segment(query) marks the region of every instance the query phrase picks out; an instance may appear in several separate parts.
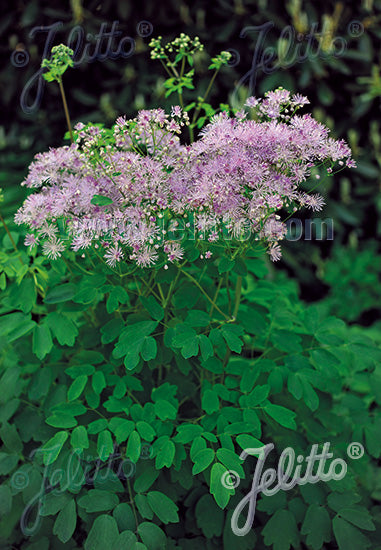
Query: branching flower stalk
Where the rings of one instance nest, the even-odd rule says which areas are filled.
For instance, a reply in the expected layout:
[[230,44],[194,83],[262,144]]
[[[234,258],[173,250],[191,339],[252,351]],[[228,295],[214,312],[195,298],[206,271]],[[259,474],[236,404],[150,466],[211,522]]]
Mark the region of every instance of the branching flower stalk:
[[[215,69],[208,86],[203,96],[198,98],[198,102],[192,102],[184,108],[183,93],[183,88],[191,90],[195,88],[193,81],[195,72],[193,68],[194,64],[194,58],[197,53],[203,51],[204,47],[200,42],[198,36],[193,39],[183,33],[179,37],[163,46],[161,35],[157,38],[152,39],[150,43],[152,59],[159,59],[169,77],[166,81],[164,85],[167,90],[165,96],[169,97],[173,92],[178,94],[180,106],[188,112],[192,109],[194,110],[189,129],[190,142],[193,143],[194,139],[194,129],[197,125],[199,116],[202,109],[209,113],[217,113],[206,101],[215,81],[216,77],[222,66],[227,64],[232,55],[228,52],[224,51],[212,59],[208,69]],[[189,64],[189,71],[185,73],[186,64]],[[175,67],[182,65],[179,70]]]

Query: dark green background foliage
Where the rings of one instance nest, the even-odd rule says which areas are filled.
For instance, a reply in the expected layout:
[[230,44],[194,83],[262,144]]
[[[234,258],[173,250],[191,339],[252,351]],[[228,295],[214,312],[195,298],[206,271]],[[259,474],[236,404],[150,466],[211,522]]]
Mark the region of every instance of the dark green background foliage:
[[[0,547],[32,550],[69,548],[150,550],[180,548],[184,550],[222,548],[287,550],[293,548],[341,550],[380,549],[381,477],[377,468],[381,453],[380,282],[380,96],[381,2],[248,2],[122,2],[42,2],[37,0],[26,3],[17,1],[2,6],[0,96],[2,108],[0,185],[6,198],[0,209],[22,254],[16,253],[2,226],[0,258],[0,439]],[[320,217],[334,219],[334,241],[286,241],[283,261],[274,267],[261,258],[249,257],[235,264],[195,260],[189,272],[213,300],[219,279],[223,280],[215,309],[190,278],[172,268],[152,280],[156,297],[145,287],[150,275],[120,278],[84,262],[79,266],[28,254],[22,244],[24,232],[11,221],[26,192],[19,185],[35,152],[61,145],[65,124],[57,86],[46,87],[39,110],[25,115],[20,106],[21,91],[40,65],[45,37],[28,37],[33,26],[64,22],[53,44],[64,42],[73,26],[81,23],[86,33],[97,34],[102,23],[117,21],[123,34],[136,40],[136,52],[129,58],[83,64],[65,73],[65,86],[72,119],[110,124],[119,114],[135,115],[137,109],[171,105],[163,86],[165,76],[159,64],[149,59],[148,38],[139,37],[136,28],[142,19],[153,23],[153,35],[172,38],[181,32],[199,36],[211,56],[230,48],[240,53],[238,64],[222,69],[210,100],[213,105],[231,102],[236,85],[251,67],[256,40],[239,36],[244,27],[274,22],[265,45],[277,47],[282,29],[291,24],[302,41],[315,21],[319,32],[327,25],[320,47],[322,55],[266,74],[258,70],[257,95],[278,85],[309,96],[314,116],[332,128],[333,135],[348,140],[359,167],[323,181],[319,187],[328,203]],[[229,518],[240,499],[249,491],[255,462],[237,460],[242,449],[273,441],[276,447],[267,464],[275,466],[281,450],[289,445],[305,457],[313,443],[331,442],[331,451],[348,461],[348,473],[342,481],[309,485],[259,500],[254,528],[246,538],[233,536]],[[42,522],[33,537],[22,535],[19,518],[32,499],[30,522],[34,520],[40,497]],[[236,470],[243,479],[235,493],[222,488],[220,480],[225,470]],[[325,39],[329,32],[348,41],[345,53],[335,59]],[[240,276],[244,283],[236,322],[228,322],[218,310],[231,313]],[[10,60],[13,50],[24,45],[31,57],[26,67],[15,67]],[[352,440],[365,444],[365,456],[360,460],[349,460],[345,451]],[[207,85],[207,56],[197,58],[201,94]],[[83,449],[81,467],[87,474],[86,484],[73,456],[73,449]],[[365,31],[358,37],[351,36],[349,24],[359,20]],[[57,456],[35,451],[44,446],[58,450]],[[127,456],[127,473],[121,474],[120,465]]]

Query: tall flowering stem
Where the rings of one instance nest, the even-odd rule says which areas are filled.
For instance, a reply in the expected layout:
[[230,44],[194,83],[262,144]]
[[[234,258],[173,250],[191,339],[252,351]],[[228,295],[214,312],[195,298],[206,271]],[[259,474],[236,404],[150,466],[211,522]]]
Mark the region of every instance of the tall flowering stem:
[[70,137],[71,143],[74,143],[74,139],[72,127],[69,114],[66,98],[64,89],[62,81],[62,77],[58,82],[61,95],[63,104],[64,111]]
[[58,83],[61,95],[67,125],[71,142],[74,143],[74,137],[67,104],[66,97],[63,85],[62,76],[68,67],[74,67],[73,57],[74,51],[61,43],[60,45],[52,48],[52,54],[51,59],[44,59],[41,66],[48,70],[42,76],[49,82],[55,81]]

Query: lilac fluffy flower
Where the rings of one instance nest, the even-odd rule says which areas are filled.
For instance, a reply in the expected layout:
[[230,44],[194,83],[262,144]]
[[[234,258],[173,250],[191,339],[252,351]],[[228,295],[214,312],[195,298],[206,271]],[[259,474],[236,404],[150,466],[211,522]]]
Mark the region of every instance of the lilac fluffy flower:
[[304,193],[300,199],[300,203],[308,208],[312,209],[314,211],[321,211],[323,207],[325,204],[325,202],[322,196],[317,194],[311,195]]
[[260,102],[256,97],[252,96],[246,100],[245,105],[246,106],[250,108],[253,108],[257,106]]
[[24,245],[31,248],[37,245],[39,242],[38,238],[33,234],[28,234],[25,236]]
[[43,247],[43,251],[46,256],[50,259],[54,260],[61,256],[61,254],[65,249],[64,243],[55,237],[51,239],[44,242]]
[[275,261],[279,261],[282,255],[281,251],[281,247],[277,244],[272,244],[268,250],[268,252],[270,255],[271,260],[275,262]]
[[179,137],[184,125],[189,123],[188,115],[178,106],[173,106],[169,116],[163,109],[141,110],[135,119],[118,118],[111,132],[98,126],[77,124],[75,144],[36,155],[23,185],[38,189],[23,202],[15,217],[16,224],[28,224],[32,233],[25,238],[27,246],[41,242],[44,254],[53,259],[59,257],[66,246],[58,237],[57,221],[65,227],[67,245],[75,251],[81,251],[90,247],[100,248],[107,264],[114,268],[120,261],[130,261],[143,268],[183,260],[185,239],[194,239],[203,251],[206,244],[222,239],[252,242],[259,240],[267,247],[272,260],[278,260],[281,254],[278,242],[285,237],[286,227],[278,215],[282,208],[292,212],[303,206],[319,212],[325,201],[318,195],[311,195],[300,191],[300,186],[309,178],[313,165],[326,166],[328,174],[332,173],[335,161],[341,166],[354,167],[350,149],[344,141],[331,138],[328,128],[307,114],[300,116],[294,113],[309,100],[299,94],[292,95],[282,88],[268,93],[263,99],[249,98],[246,103],[256,114],[255,120],[250,120],[243,110],[231,117],[225,112],[213,116],[192,145],[182,145]]
[[118,245],[113,247],[108,248],[106,253],[104,255],[105,261],[106,259],[106,263],[112,267],[115,267],[117,263],[121,261],[123,257],[123,253],[120,247]]

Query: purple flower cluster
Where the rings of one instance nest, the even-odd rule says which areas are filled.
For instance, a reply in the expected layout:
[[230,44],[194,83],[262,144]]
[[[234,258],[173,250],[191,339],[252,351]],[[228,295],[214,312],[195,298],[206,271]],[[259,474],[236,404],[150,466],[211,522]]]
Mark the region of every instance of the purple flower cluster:
[[[250,111],[241,111],[232,118],[226,113],[214,116],[200,134],[199,139],[191,145],[182,145],[179,137],[184,126],[189,123],[187,114],[178,106],[173,107],[170,116],[161,109],[140,111],[135,119],[118,118],[112,130],[98,126],[77,124],[75,143],[36,156],[24,184],[39,191],[30,195],[16,214],[16,223],[27,223],[33,232],[27,235],[25,245],[32,246],[42,242],[44,254],[53,259],[58,258],[67,246],[82,253],[88,248],[101,256],[113,268],[121,261],[132,261],[142,268],[180,261],[183,257],[185,240],[194,238],[205,258],[211,258],[210,244],[217,241],[253,239],[265,244],[272,259],[277,260],[281,255],[279,243],[285,235],[286,227],[280,216],[280,210],[292,212],[303,206],[319,211],[325,202],[319,195],[307,193],[300,188],[315,167],[323,167],[330,175],[336,160],[340,166],[355,167],[348,144],[329,137],[329,130],[309,115],[299,116],[295,112],[308,102],[307,98],[279,89],[265,95],[264,99],[249,98],[246,104]],[[65,234],[59,233],[58,220],[65,221]]]

